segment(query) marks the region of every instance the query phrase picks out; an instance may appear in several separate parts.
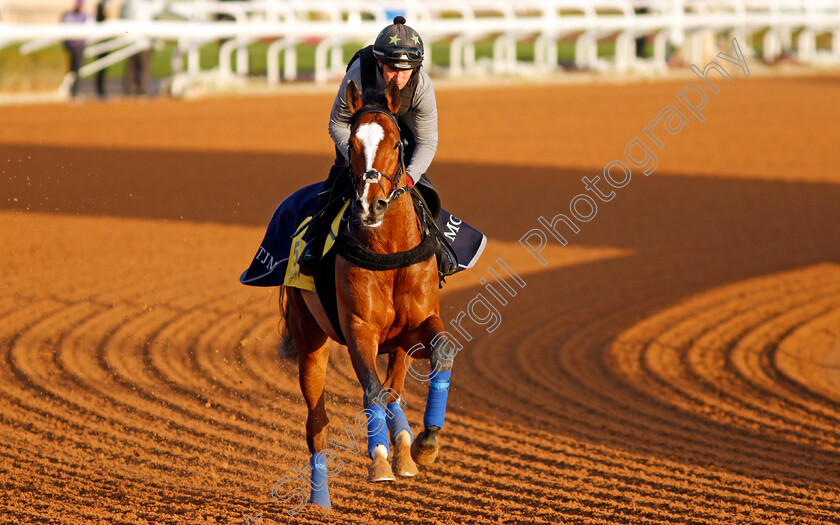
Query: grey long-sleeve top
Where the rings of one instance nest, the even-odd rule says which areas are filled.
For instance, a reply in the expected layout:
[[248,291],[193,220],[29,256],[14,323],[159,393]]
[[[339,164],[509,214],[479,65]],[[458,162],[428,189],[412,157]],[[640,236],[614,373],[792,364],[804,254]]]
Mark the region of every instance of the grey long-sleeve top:
[[[400,119],[408,125],[416,140],[415,150],[406,171],[415,183],[428,170],[436,151],[438,140],[436,99],[431,79],[422,67],[417,73],[419,77],[412,108]],[[336,146],[345,158],[349,158],[348,151],[348,144],[350,136],[350,120],[352,116],[345,99],[346,88],[350,81],[355,82],[357,87],[361,90],[361,60],[356,60],[345,75],[337,94],[330,115],[329,132]],[[377,75],[379,90],[386,88],[385,82],[381,75]]]

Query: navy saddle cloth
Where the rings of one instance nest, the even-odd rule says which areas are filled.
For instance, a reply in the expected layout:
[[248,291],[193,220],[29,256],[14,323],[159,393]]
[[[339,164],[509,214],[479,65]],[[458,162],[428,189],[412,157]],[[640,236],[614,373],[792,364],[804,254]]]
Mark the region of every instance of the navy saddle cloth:
[[[283,285],[289,259],[293,235],[303,220],[315,213],[316,197],[324,183],[320,182],[300,189],[282,201],[276,209],[269,224],[263,240],[250,266],[240,277],[240,283],[251,286],[270,287]],[[442,209],[438,224],[442,232],[452,246],[458,258],[458,271],[470,268],[475,264],[486,246],[486,236],[463,221]]]
[[303,220],[315,213],[314,206],[317,201],[316,196],[321,189],[324,183],[320,182],[305,187],[297,191],[282,201],[275,210],[269,223],[263,240],[250,266],[240,277],[240,282],[245,285],[267,287],[279,286],[283,284],[287,268],[293,235]]

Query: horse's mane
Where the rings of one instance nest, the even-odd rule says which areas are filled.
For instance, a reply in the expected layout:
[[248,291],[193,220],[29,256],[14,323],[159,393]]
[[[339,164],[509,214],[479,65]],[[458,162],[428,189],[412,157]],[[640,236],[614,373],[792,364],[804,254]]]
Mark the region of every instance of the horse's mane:
[[372,89],[368,89],[362,95],[362,109],[372,107],[378,108],[390,112],[388,108],[387,101],[385,94]]

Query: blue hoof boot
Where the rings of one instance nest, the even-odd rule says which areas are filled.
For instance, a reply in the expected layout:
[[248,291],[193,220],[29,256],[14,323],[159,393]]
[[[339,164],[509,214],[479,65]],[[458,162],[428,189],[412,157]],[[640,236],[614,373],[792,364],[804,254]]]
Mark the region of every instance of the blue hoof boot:
[[326,471],[326,457],[320,453],[314,453],[310,459],[311,472],[310,476],[311,482],[311,493],[309,503],[315,505],[331,510],[331,505],[328,486],[328,477]]

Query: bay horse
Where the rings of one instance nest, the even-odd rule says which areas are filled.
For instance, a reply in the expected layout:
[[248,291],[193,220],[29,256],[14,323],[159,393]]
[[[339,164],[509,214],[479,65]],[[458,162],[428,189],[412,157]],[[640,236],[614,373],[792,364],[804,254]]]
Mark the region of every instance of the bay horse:
[[[338,250],[334,269],[339,323],[345,340],[334,330],[316,293],[282,286],[280,302],[287,332],[298,354],[300,387],[307,406],[306,436],[310,457],[311,503],[330,508],[326,463],[328,420],[324,403],[325,374],[329,357],[328,337],[347,347],[355,373],[363,389],[363,405],[367,420],[368,453],[371,459],[368,481],[395,481],[394,472],[406,478],[417,474],[416,464],[429,465],[435,461],[439,447],[437,433],[443,427],[453,356],[447,347],[445,331],[440,317],[438,268],[434,252],[429,258],[393,269],[367,269],[349,260]],[[398,87],[392,82],[383,94],[368,90],[363,97],[351,81],[345,93],[348,106],[353,115],[349,145],[350,174],[354,191],[347,226],[341,240],[352,243],[374,256],[386,260],[416,251],[428,238],[413,204],[404,163],[399,127],[395,114],[400,105]],[[405,380],[412,358],[429,359],[432,370],[424,415],[424,429],[414,437],[402,409]],[[389,355],[387,374],[382,382],[375,359],[381,352]],[[393,466],[388,462],[389,436],[394,449]]]

